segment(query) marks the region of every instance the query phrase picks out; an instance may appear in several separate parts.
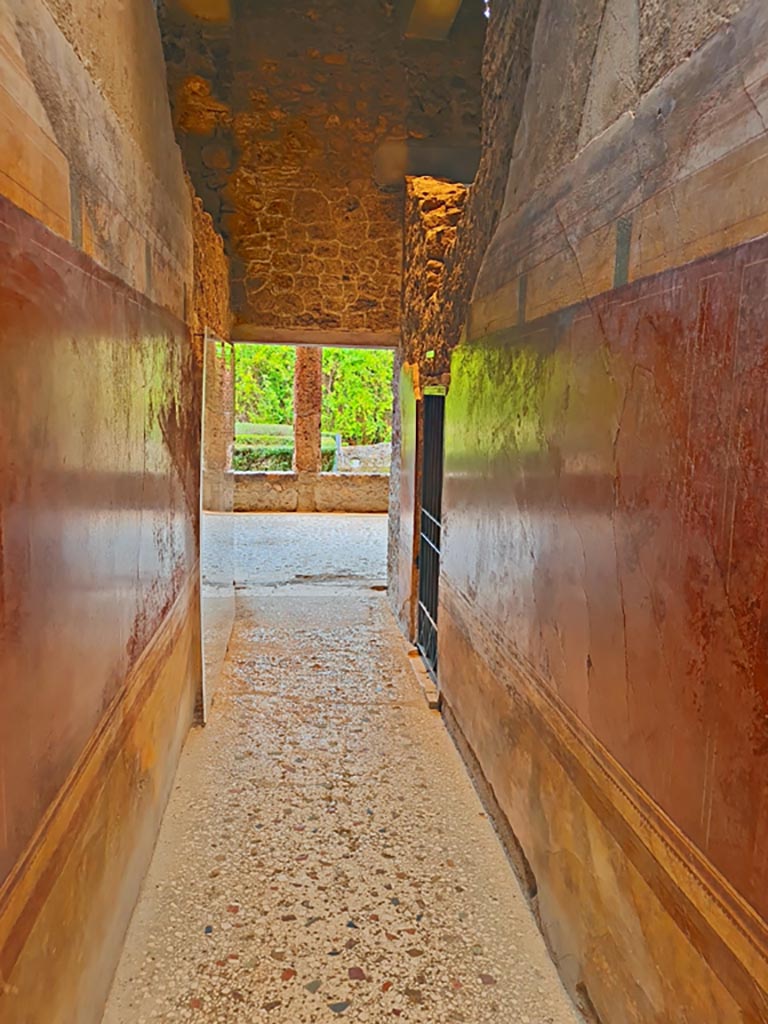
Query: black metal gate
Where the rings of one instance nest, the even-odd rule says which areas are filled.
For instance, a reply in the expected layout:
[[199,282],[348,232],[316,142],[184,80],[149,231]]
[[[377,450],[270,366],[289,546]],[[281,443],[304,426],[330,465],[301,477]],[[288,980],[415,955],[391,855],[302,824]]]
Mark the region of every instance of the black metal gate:
[[438,656],[438,588],[440,567],[444,429],[444,395],[427,395],[423,398],[423,430],[420,531],[418,563],[419,574],[418,611],[418,633],[417,644],[430,671],[436,679]]

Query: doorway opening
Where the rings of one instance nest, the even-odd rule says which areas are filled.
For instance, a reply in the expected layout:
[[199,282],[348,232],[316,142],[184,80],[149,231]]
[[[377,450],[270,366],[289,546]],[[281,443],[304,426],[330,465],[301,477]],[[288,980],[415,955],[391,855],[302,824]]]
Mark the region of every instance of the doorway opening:
[[393,350],[309,345],[280,345],[243,342],[236,346],[234,452],[235,511],[248,512],[384,512],[388,511],[392,432],[394,355]]
[[431,675],[437,681],[438,659],[438,600],[441,547],[445,396],[441,394],[425,394],[423,400],[423,426],[421,490],[418,566],[418,600],[417,645]]

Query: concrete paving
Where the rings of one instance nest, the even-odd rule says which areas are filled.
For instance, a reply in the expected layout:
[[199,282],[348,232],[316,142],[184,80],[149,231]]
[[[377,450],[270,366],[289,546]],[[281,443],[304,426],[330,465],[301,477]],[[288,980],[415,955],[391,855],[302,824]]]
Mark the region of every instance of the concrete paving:
[[103,1024],[147,1024],[154,1021],[301,1024],[341,1019],[368,1024],[396,1019],[425,1024],[575,1024],[580,1018],[565,995],[523,895],[438,713],[427,709],[384,595],[386,516],[300,516],[240,515],[235,520],[237,611],[234,632],[208,725],[190,734],[142,898],[135,912]]

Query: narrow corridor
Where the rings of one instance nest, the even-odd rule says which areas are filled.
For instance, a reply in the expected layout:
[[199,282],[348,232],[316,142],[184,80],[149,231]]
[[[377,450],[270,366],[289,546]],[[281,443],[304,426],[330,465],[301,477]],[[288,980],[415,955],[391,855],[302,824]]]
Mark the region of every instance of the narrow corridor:
[[[578,1018],[560,984],[533,917],[438,713],[428,710],[384,595],[386,516],[240,515],[234,522],[238,590],[235,628],[208,726],[189,735],[144,892],[135,912],[103,1024],[144,1024],[151,1021],[253,1022],[261,1019],[289,1024],[337,1019],[372,1022],[388,1020],[509,1024],[574,1024]],[[218,516],[207,536],[233,529],[229,517]]]

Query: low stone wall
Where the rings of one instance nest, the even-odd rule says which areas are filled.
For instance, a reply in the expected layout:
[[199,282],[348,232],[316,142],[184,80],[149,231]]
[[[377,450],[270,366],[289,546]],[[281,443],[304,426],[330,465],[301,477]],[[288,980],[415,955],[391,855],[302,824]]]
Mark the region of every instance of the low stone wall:
[[343,512],[373,512],[382,513],[388,511],[389,491],[389,474],[369,474],[270,472],[234,472],[234,511],[239,512],[290,512],[294,511]]
[[318,475],[314,486],[315,510],[321,512],[387,512],[389,499],[389,474],[353,474],[333,473]]
[[234,512],[276,511],[290,512],[298,510],[299,482],[299,474],[291,472],[238,472],[233,474],[235,483],[234,494]]

